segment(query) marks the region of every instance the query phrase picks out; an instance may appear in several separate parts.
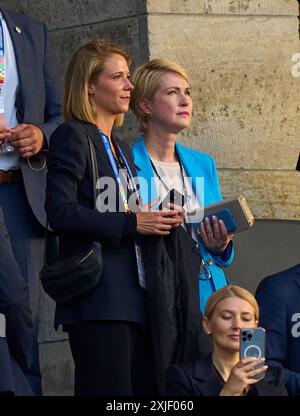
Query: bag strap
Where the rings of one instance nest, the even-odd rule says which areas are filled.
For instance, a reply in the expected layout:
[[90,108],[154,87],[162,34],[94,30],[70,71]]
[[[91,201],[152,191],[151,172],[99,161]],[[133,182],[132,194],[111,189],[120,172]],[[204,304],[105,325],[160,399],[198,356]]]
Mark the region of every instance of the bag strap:
[[[58,260],[58,238],[55,234],[50,232],[49,227],[48,217],[47,216],[45,236],[44,257],[44,265],[47,266],[50,264],[52,264]],[[94,209],[97,209],[96,204],[98,194],[97,185],[97,181],[99,177],[99,174],[95,149],[95,147],[93,143],[88,130],[85,126],[81,124],[85,131],[88,141],[90,157],[91,160],[93,184],[93,189]]]

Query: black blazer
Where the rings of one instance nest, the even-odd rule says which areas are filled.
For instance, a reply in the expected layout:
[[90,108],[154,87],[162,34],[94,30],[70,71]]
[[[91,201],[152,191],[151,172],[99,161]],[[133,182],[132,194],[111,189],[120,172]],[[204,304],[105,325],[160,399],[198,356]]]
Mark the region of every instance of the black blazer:
[[[211,354],[204,359],[195,362],[187,363],[180,365],[172,366],[168,369],[166,379],[167,395],[196,396],[218,396],[224,385],[224,382],[212,363]],[[270,366],[267,371],[265,378],[250,387],[247,395],[254,396],[288,396],[284,385],[283,371],[278,367],[272,367]]]
[[[85,320],[122,320],[139,323],[145,323],[145,292],[139,285],[134,245],[134,238],[136,231],[136,215],[123,212],[99,212],[93,208],[92,170],[86,129],[93,142],[95,147],[100,177],[107,176],[114,178],[113,172],[103,144],[98,132],[94,125],[74,120],[63,124],[57,129],[51,137],[49,149],[46,200],[45,206],[50,225],[60,236],[60,257],[65,258],[85,251],[92,241],[98,241],[102,243],[104,267],[100,283],[94,291],[82,299],[67,306],[57,306],[55,324],[73,324]],[[135,171],[129,147],[121,141],[116,139],[122,149],[134,175]],[[119,193],[116,181],[114,180],[117,198],[117,208],[119,203]]]
[[167,368],[171,365],[201,359],[211,352],[211,339],[202,329],[202,315],[199,309],[199,295],[198,278],[201,260],[196,244],[191,237],[182,227],[177,227],[167,236],[147,236],[142,240],[147,282],[147,293],[149,304],[149,310],[152,332],[158,389],[159,395],[165,395],[165,376]]
[[[62,72],[51,43],[45,24],[13,11],[1,7],[1,11],[9,31],[14,49],[19,80],[19,88],[16,100],[17,116],[18,122],[36,125],[43,131],[45,139],[48,141],[52,133],[63,120],[61,114],[61,106],[63,86],[62,81]],[[45,227],[46,217],[44,209],[44,204],[46,180],[46,168],[39,170],[32,170],[26,159],[20,157],[20,162],[27,198],[34,214],[39,222]],[[31,157],[31,163],[35,169],[40,169],[43,165],[39,158]],[[17,26],[20,30],[16,30]]]

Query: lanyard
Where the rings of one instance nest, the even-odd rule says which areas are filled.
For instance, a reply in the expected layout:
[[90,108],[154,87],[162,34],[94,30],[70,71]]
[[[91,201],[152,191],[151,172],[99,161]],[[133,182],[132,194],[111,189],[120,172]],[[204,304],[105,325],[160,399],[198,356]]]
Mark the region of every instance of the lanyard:
[[[182,164],[179,158],[178,157],[180,169],[182,179],[184,196],[185,200],[186,200],[188,209],[189,209],[189,205],[188,202],[190,198],[190,197],[188,194],[186,186],[184,177]],[[150,161],[153,169],[158,178],[165,189],[169,194],[170,190],[166,183],[165,182],[161,177],[158,172],[150,157]],[[191,226],[191,225],[192,224],[188,223],[184,220],[185,228],[186,226],[186,230],[190,235],[192,231]]]
[[[5,111],[5,102],[4,98],[5,88],[5,70],[6,66],[5,57],[5,43],[3,26],[2,22],[2,18],[0,16],[0,113],[1,119],[3,119]],[[14,152],[14,148],[9,144],[2,144],[0,147],[0,154],[8,154]]]
[[[118,185],[120,194],[123,201],[124,207],[126,212],[130,211],[128,204],[127,195],[126,193],[120,177],[119,170],[117,166],[115,158],[113,154],[109,140],[107,136],[97,127],[97,129],[102,140],[106,151]],[[121,159],[127,170],[130,180],[131,187],[135,193],[139,204],[140,202],[140,198],[138,190],[131,170],[122,150],[117,143],[117,146]]]
[[[116,179],[123,202],[124,206],[126,212],[129,213],[130,211],[128,204],[127,197],[122,182],[120,178],[119,170],[116,163],[108,137],[103,133],[98,126],[97,129],[105,147],[108,157]],[[135,252],[136,256],[137,268],[140,286],[144,289],[146,289],[146,283],[145,270],[141,245],[137,234],[134,239]],[[126,168],[128,173],[131,186],[137,198],[138,204],[140,204],[140,198],[138,190],[131,170],[122,150],[117,143],[117,149],[120,155],[121,162]]]
[[4,95],[5,75],[5,47],[4,32],[3,27],[2,20],[0,17],[0,114],[3,114],[5,109],[4,106]]
[[[202,312],[204,315],[204,308],[207,300],[210,295],[215,291],[214,286],[214,282],[212,278],[212,273],[207,263],[203,259],[201,254],[201,262],[198,279],[199,277],[200,299],[200,303]],[[151,159],[150,161],[155,173],[167,192],[171,191],[170,190],[159,174],[156,168]],[[179,159],[179,161],[181,174],[183,183],[183,187],[184,195],[187,201],[189,199],[184,178],[182,165]],[[191,224],[184,221],[185,226],[187,231],[191,236],[192,230]]]

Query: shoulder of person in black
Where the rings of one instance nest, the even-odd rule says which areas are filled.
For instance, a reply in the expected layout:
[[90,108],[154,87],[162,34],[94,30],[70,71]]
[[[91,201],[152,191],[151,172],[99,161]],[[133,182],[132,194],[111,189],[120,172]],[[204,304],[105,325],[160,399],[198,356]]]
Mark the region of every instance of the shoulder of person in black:
[[[201,360],[172,366],[167,370],[166,377],[166,390],[168,395],[191,396],[218,396],[225,383],[221,376],[212,363],[211,355]],[[282,367],[269,366],[264,378],[251,386],[246,395],[249,396],[288,396],[284,384],[284,375]]]

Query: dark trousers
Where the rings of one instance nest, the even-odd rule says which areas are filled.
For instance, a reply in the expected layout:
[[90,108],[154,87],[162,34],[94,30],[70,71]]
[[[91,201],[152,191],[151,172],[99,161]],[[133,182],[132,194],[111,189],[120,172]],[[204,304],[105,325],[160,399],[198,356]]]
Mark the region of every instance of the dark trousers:
[[31,307],[34,329],[34,343],[32,347],[33,357],[33,365],[27,376],[29,382],[35,394],[40,396],[41,392],[41,378],[39,364],[38,333],[39,306],[40,304],[40,290],[39,271],[41,270],[43,262],[44,236],[44,231],[37,221],[28,203],[23,182],[12,184],[0,184],[0,205],[3,211],[4,219],[12,249],[12,253],[21,270],[22,275],[29,286],[30,303]]
[[29,298],[28,287],[24,280],[19,267],[15,259],[12,254],[12,250],[6,226],[4,220],[2,209],[0,205],[0,313],[4,315],[6,320],[5,331],[5,336],[0,338],[0,395],[32,395],[32,391],[28,382],[24,374],[24,363],[24,358],[32,340],[31,313],[29,305]]
[[128,322],[116,321],[90,321],[67,326],[72,354],[75,364],[75,396],[101,396],[120,395],[124,396],[147,395],[156,395],[156,388],[151,336],[142,326]]

